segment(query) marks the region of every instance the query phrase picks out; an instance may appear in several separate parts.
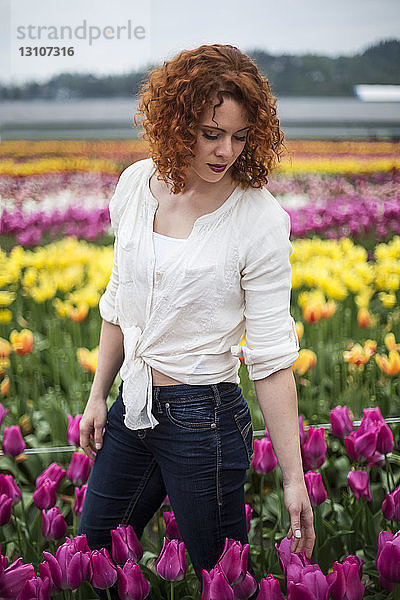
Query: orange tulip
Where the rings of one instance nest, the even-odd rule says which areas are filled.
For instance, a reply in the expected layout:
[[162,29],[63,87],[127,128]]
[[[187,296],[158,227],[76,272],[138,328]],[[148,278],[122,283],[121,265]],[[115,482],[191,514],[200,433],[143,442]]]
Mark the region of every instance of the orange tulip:
[[9,356],[10,353],[12,348],[10,343],[5,339],[0,337],[0,358],[6,357],[10,357]]
[[98,351],[98,347],[92,351],[87,350],[89,349],[83,348],[77,348],[77,355],[79,363],[87,370],[95,374],[97,365]]
[[373,319],[371,314],[367,308],[360,308],[358,312],[357,317],[358,324],[360,328],[366,328],[370,327],[373,323]]
[[351,349],[343,353],[344,359],[345,361],[353,364],[358,366],[363,365],[370,359],[371,355],[369,350],[362,346],[358,342],[352,346]]
[[299,341],[300,341],[304,333],[304,326],[302,322],[300,321],[296,322],[295,323],[295,327],[296,331]]
[[10,341],[15,352],[20,355],[30,354],[32,351],[34,343],[33,335],[31,331],[27,329],[23,329],[20,333],[15,330],[13,330],[10,335]]
[[6,396],[9,392],[10,386],[10,380],[8,376],[5,376],[0,385],[0,392],[2,396]]
[[299,349],[299,356],[294,362],[292,366],[292,370],[299,375],[303,375],[307,371],[314,368],[316,363],[316,354],[312,350],[304,349]]
[[75,307],[70,310],[69,315],[68,315],[71,320],[75,322],[80,322],[84,320],[87,316],[89,311],[89,306],[85,303],[80,303],[78,307],[76,309]]
[[323,307],[322,303],[318,302],[311,302],[313,303],[306,304],[303,308],[303,316],[306,321],[311,323],[319,321],[323,316]]
[[396,343],[395,337],[393,333],[394,332],[390,332],[388,333],[387,333],[384,339],[385,346],[386,346],[389,351],[398,351],[400,348],[400,344]]
[[393,376],[397,375],[400,371],[400,354],[393,350],[389,352],[389,356],[382,354],[376,354],[375,357],[378,366],[386,375]]

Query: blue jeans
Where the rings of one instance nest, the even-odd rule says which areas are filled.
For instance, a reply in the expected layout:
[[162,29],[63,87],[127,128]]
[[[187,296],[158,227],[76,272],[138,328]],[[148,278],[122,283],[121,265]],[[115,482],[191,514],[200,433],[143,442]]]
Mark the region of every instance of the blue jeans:
[[[238,384],[229,382],[207,385],[186,385],[153,386],[153,398],[152,411],[159,423],[154,429],[130,430],[124,424],[125,408],[122,399],[123,381],[119,389],[119,395],[109,411],[103,439],[103,446],[98,452],[90,475],[79,527],[78,535],[85,533],[90,549],[107,548],[111,554],[111,531],[120,524],[131,525],[140,540],[145,527],[168,494],[179,530],[202,588],[202,569],[210,570],[214,567],[223,550],[226,537],[248,543],[245,512],[244,486],[253,451],[253,430],[249,408]],[[105,591],[95,589],[100,598],[107,598]],[[248,570],[255,576],[249,556]],[[118,599],[117,590],[112,588],[112,598]],[[251,598],[256,598],[258,591]]]

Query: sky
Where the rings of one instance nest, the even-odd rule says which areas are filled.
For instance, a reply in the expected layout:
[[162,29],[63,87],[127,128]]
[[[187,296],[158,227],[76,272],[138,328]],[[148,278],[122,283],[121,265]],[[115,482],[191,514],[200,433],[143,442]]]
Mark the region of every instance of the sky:
[[273,54],[297,54],[312,53],[334,57],[362,52],[370,45],[386,39],[400,39],[400,0],[241,0],[188,2],[181,0],[95,0],[67,0],[0,0],[0,82],[4,84],[32,81],[45,81],[61,72],[88,73],[99,75],[126,73],[168,60],[182,50],[195,48],[202,44],[223,43],[235,45],[246,53],[259,48]]

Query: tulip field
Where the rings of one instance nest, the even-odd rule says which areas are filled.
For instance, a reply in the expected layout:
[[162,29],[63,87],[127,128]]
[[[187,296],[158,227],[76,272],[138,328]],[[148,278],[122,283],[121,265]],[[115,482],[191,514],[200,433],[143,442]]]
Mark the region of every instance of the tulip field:
[[[155,600],[182,599],[226,600],[250,598],[259,584],[258,600],[319,600],[400,599],[400,143],[384,141],[288,141],[289,153],[270,176],[268,188],[291,216],[292,312],[300,342],[300,354],[293,366],[299,401],[299,432],[306,485],[313,508],[316,539],[312,557],[291,552],[291,541],[285,536],[291,523],[283,501],[282,475],[245,364],[240,365],[241,388],[253,415],[254,453],[245,488],[249,545],[227,539],[219,561],[210,572],[204,571],[202,594],[167,496],[139,541],[131,525],[119,525],[112,533],[112,549],[91,549],[77,530],[92,462],[79,447],[79,422],[87,401],[96,368],[101,319],[97,305],[110,275],[114,248],[107,205],[122,169],[149,154],[143,141],[92,141],[5,141],[0,148],[1,249],[0,259],[0,600],[96,599],[93,587],[116,591],[122,600],[151,598]],[[109,409],[118,394],[119,375],[106,402]],[[258,581],[246,569],[249,555]]]

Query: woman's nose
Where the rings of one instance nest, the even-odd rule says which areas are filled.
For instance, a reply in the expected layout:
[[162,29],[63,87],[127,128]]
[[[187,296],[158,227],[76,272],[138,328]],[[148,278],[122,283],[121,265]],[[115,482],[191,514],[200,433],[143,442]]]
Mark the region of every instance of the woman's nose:
[[220,141],[217,148],[216,147],[215,154],[218,156],[223,156],[229,158],[232,156],[232,143],[229,137]]

